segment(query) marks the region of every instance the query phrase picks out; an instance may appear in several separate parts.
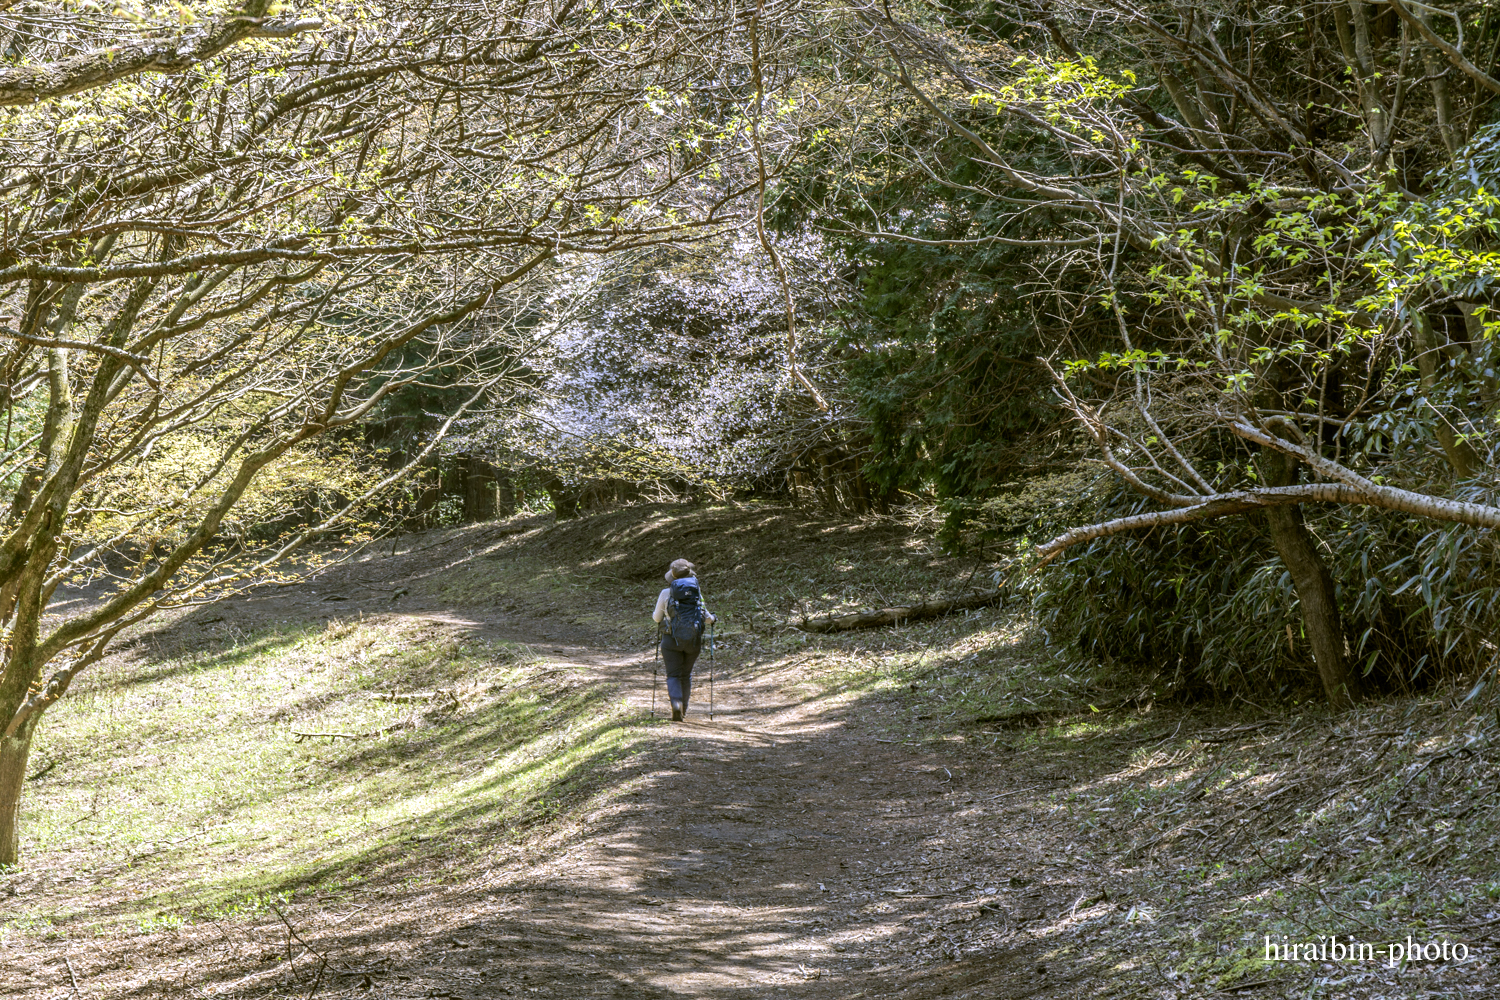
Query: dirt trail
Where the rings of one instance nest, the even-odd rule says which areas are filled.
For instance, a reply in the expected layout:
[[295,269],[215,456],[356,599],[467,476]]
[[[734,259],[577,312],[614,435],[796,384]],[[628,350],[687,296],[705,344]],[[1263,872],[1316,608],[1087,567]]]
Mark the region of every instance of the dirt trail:
[[[654,728],[647,776],[586,818],[586,825],[492,871],[479,883],[420,898],[379,898],[336,931],[318,932],[317,950],[340,956],[340,987],[356,976],[361,995],[386,997],[534,995],[734,998],[767,997],[1021,996],[1054,991],[1074,975],[1037,960],[1044,943],[1023,929],[1069,901],[1029,892],[1037,845],[993,836],[994,799],[1049,778],[994,770],[993,760],[902,745],[866,735],[836,702],[800,700],[774,675],[758,676],[721,662],[717,670],[714,719],[708,717],[708,657],[699,664],[688,721]],[[650,660],[579,647],[548,646],[551,640],[468,615],[445,613],[430,617],[487,637],[538,642],[561,664],[581,666],[591,682],[612,685],[644,714],[651,705]],[[1098,875],[1078,872],[1091,887]]]
[[[845,694],[803,683],[794,670],[720,655],[710,720],[707,656],[699,662],[689,719],[646,727],[646,750],[583,813],[517,843],[425,843],[398,875],[377,875],[335,894],[301,896],[283,913],[236,924],[190,924],[169,935],[37,940],[30,982],[57,984],[48,997],[386,997],[604,996],[678,998],[1064,997],[1085,986],[1095,971],[1062,954],[1081,923],[1114,906],[1102,889],[1108,877],[1083,856],[1063,854],[1061,835],[1037,803],[1089,769],[1046,753],[1020,752],[974,731],[932,740],[937,724],[916,722],[901,699]],[[445,544],[381,560],[379,587],[366,579],[373,567],[338,568],[301,587],[270,588],[214,606],[211,621],[247,631],[301,619],[422,619],[449,635],[526,643],[575,683],[610,691],[644,717],[652,705],[650,652],[627,652],[534,599],[526,609],[503,597],[484,607],[451,600],[417,581],[455,578],[473,565],[473,545],[458,559]],[[894,733],[928,732],[921,743],[892,740]],[[396,606],[394,579],[413,591]],[[642,624],[654,589],[642,588]],[[659,717],[666,707],[664,684],[655,702]],[[168,629],[202,628],[189,619]]]
[[[620,646],[646,630],[670,538],[703,529],[697,523],[641,511],[558,527],[534,522],[472,527],[329,571],[298,586],[259,589],[141,635],[114,676],[131,684],[281,634],[352,635],[311,645],[325,700],[369,696],[363,649],[406,643],[400,653],[476,650],[504,665],[507,700],[418,726],[372,755],[329,737],[328,754],[301,747],[269,786],[284,794],[302,773],[316,794],[392,806],[346,856],[327,863],[340,828],[251,827],[225,856],[231,869],[193,868],[192,844],[157,870],[114,840],[86,858],[102,873],[97,887],[72,870],[68,852],[0,880],[0,996],[49,999],[604,996],[744,1000],[1496,996],[1489,736],[1457,725],[1453,705],[1402,701],[1329,717],[1315,712],[1250,717],[1191,705],[1081,711],[1067,726],[1039,707],[1056,677],[1033,676],[1025,646],[999,650],[994,620],[872,635],[856,646],[754,631],[759,591],[741,596],[734,652],[719,657],[715,718],[707,718],[706,661],[687,723],[640,725],[652,705],[651,659]],[[1272,967],[1258,957],[1269,932],[1334,932],[1401,941],[1409,933],[1451,934],[1481,956],[1468,964]],[[847,527],[711,510],[729,579],[755,559],[763,592],[794,588],[829,532],[847,531],[850,552],[870,541]],[[383,685],[435,686],[437,663],[382,651]],[[293,663],[271,696],[294,709],[319,701],[298,688],[296,658],[267,645],[252,663]],[[291,902],[275,909],[260,896],[225,894],[232,910],[191,895],[236,877]],[[129,926],[162,900],[191,918],[176,924]],[[218,712],[256,739],[268,711]],[[1431,820],[1474,816],[1478,847]],[[547,661],[453,639],[481,638],[528,645]],[[778,553],[779,578],[762,557],[778,539],[802,540]],[[158,767],[169,752],[161,739],[134,766]],[[40,916],[9,934],[6,906]],[[993,697],[971,687],[995,678],[1019,682]],[[259,831],[297,846],[260,853]]]

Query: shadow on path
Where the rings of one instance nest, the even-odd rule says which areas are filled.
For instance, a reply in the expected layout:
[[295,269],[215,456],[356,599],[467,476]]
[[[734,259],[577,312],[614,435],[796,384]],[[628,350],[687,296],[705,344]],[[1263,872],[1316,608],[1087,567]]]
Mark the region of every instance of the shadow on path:
[[[295,936],[274,917],[258,923],[260,936],[232,946],[199,989],[218,995],[307,995],[315,983],[320,994],[398,998],[529,996],[736,997],[1022,996],[1058,981],[1038,974],[1033,954],[1043,943],[1015,937],[1027,919],[1066,905],[1061,897],[1023,901],[1006,873],[1026,870],[1033,862],[1022,843],[1002,844],[982,859],[946,854],[939,826],[975,807],[972,761],[861,735],[840,707],[820,698],[797,698],[768,676],[720,663],[714,720],[696,700],[687,722],[651,725],[647,747],[581,823],[492,863],[454,865],[451,884],[433,887],[430,867],[400,883],[389,869],[370,890],[286,911]],[[617,691],[644,715],[650,706],[650,661],[574,646],[552,654]],[[421,615],[490,640],[533,641],[537,638],[471,614],[446,612]]]

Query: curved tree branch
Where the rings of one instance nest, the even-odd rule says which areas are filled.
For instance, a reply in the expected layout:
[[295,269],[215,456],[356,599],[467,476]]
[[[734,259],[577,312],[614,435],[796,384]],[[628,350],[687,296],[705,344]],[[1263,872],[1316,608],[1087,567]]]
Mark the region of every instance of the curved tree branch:
[[[213,57],[228,48],[249,38],[286,38],[323,27],[318,18],[265,18],[271,0],[248,0],[243,13],[167,38],[154,38],[92,51],[80,55],[39,65],[12,67],[0,71],[0,106],[24,105],[96,89],[140,73],[179,73]],[[10,4],[0,4],[1,11]]]
[[1230,424],[1231,431],[1241,438],[1293,456],[1307,463],[1314,471],[1342,481],[1228,492],[1206,497],[1198,504],[1171,510],[1151,512],[1074,528],[1037,547],[1042,566],[1073,545],[1133,530],[1190,523],[1293,504],[1324,502],[1365,505],[1478,528],[1500,528],[1500,507],[1458,501],[1377,484],[1301,446],[1258,429],[1241,419]]
[[0,338],[6,338],[41,347],[74,349],[103,354],[120,359],[134,368],[153,389],[159,384],[148,369],[149,359],[105,344],[61,339],[50,339],[28,335],[0,325]]
[[[1134,515],[1071,529],[1038,546],[1037,552],[1043,566],[1071,546],[1134,530],[1191,523],[1232,515],[1249,513],[1280,505],[1316,502],[1369,503],[1369,499],[1362,493],[1342,484],[1311,484],[1298,486],[1223,493],[1206,498],[1204,502],[1190,507]],[[1496,510],[1497,523],[1500,523],[1500,510]]]
[[1424,40],[1440,51],[1455,66],[1482,86],[1500,95],[1500,82],[1465,57],[1460,50],[1438,35],[1400,0],[1387,0],[1398,16],[1422,36]]

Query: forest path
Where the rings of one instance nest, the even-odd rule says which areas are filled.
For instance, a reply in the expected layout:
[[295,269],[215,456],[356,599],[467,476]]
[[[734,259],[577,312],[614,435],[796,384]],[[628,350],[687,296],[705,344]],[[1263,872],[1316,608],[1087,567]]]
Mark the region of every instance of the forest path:
[[[1479,961],[1334,969],[1348,998],[1494,995],[1494,851],[1447,841],[1432,817],[1473,815],[1482,846],[1493,765],[1482,733],[1456,723],[1462,689],[1423,704],[1403,699],[1352,713],[1259,715],[1168,705],[1056,717],[1041,709],[1059,688],[1001,612],[830,641],[763,626],[761,596],[793,592],[836,526],[715,510],[676,520],[653,508],[555,526],[532,519],[405,538],[409,545],[195,610],[135,639],[61,707],[77,709],[37,785],[54,846],[20,871],[0,875],[0,997],[59,1000],[581,997],[987,1000],[1321,995],[1329,969],[1260,960],[1265,935],[1326,926],[1352,935],[1344,914],[1365,912],[1362,940],[1399,942],[1416,928],[1465,934]],[[757,590],[718,592],[737,631],[720,654],[710,720],[703,661],[688,722],[653,721],[648,609],[677,538],[712,520],[727,581],[754,571]],[[430,709],[385,704],[384,693],[443,689],[465,692]],[[905,544],[898,533],[873,546],[874,557]]]
[[[900,687],[875,659],[805,674],[818,654],[787,653],[766,635],[742,632],[718,658],[710,719],[707,655],[699,660],[688,721],[667,722],[664,684],[657,688],[653,724],[652,650],[619,643],[649,633],[653,580],[587,589],[548,567],[576,556],[543,529],[508,549],[515,527],[499,524],[413,539],[412,548],[329,567],[295,586],[264,587],[172,620],[134,644],[101,682],[165,703],[198,689],[142,688],[189,668],[221,687],[241,676],[213,658],[245,647],[246,679],[260,669],[283,677],[258,701],[224,703],[220,714],[246,738],[367,695],[363,663],[408,663],[418,673],[380,683],[435,687],[420,649],[479,650],[473,639],[529,646],[503,699],[455,714],[380,748],[330,732],[262,767],[307,776],[309,795],[287,805],[313,816],[327,795],[334,819],[267,821],[252,839],[228,842],[222,871],[188,849],[151,864],[106,855],[82,881],[64,856],[23,876],[27,907],[68,916],[62,931],[29,936],[28,978],[0,984],[0,995],[67,1000],[209,997],[260,998],[602,996],[719,1000],[1073,996],[1098,973],[1096,951],[1075,947],[1115,906],[1117,876],[1077,849],[1078,832],[1049,796],[1118,768],[1129,750],[1039,745],[1022,732],[987,733],[940,694],[914,690],[947,659]],[[363,796],[388,819],[364,840]],[[280,908],[233,886],[270,886]],[[160,927],[148,907],[192,918]],[[195,898],[197,885],[226,896],[220,907]],[[303,667],[326,687],[300,689]],[[514,801],[518,826],[497,805]],[[160,766],[159,746],[139,766]]]
[[[387,890],[354,919],[309,941],[322,953],[341,956],[337,992],[368,968],[350,995],[390,997],[531,995],[732,998],[795,996],[809,998],[1066,995],[1066,981],[1036,962],[1042,942],[1019,929],[1070,902],[1025,889],[1046,852],[1039,838],[999,837],[982,819],[997,798],[1055,783],[1056,773],[1027,773],[956,753],[866,735],[846,703],[798,693],[793,678],[718,662],[713,719],[708,718],[708,655],[699,662],[688,721],[652,726],[643,777],[615,790],[582,823],[447,891],[417,894]],[[561,634],[539,635],[476,615],[447,611],[425,616],[478,636],[526,642],[585,682],[609,685],[644,715],[652,707],[651,658],[559,642]],[[666,707],[664,683],[655,697],[658,718]]]

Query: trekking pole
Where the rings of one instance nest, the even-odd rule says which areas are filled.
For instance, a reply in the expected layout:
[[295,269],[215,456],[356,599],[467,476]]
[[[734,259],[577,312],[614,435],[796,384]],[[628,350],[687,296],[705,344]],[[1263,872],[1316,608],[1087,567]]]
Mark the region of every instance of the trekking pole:
[[711,623],[709,627],[710,635],[710,662],[711,666],[710,679],[710,720],[712,721],[714,717],[714,678],[716,662],[716,642],[714,630],[714,625]]
[[657,641],[654,642],[654,648],[655,652],[653,662],[653,694],[651,710],[651,716],[654,721],[655,718],[655,706],[657,694],[657,689],[659,685],[659,672],[658,667],[660,659],[660,626],[658,622],[657,631]]

